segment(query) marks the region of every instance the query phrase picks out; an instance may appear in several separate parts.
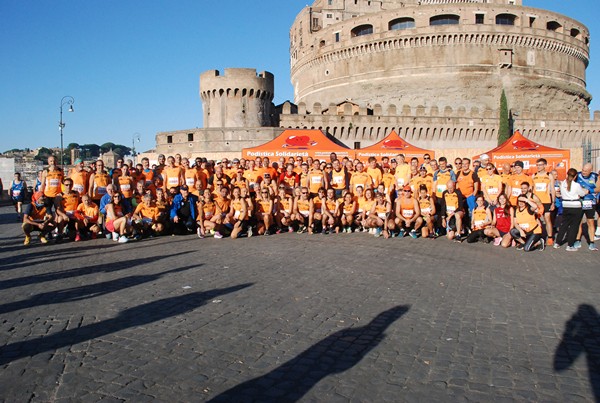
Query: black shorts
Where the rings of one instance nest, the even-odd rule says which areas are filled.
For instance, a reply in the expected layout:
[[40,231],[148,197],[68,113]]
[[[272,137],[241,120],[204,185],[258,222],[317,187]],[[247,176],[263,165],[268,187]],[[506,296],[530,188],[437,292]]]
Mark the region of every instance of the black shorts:
[[551,208],[552,204],[553,203],[543,203],[544,213],[544,214],[549,213],[550,213]]
[[583,210],[584,216],[588,219],[593,220],[595,217],[596,210],[594,209],[585,209]]

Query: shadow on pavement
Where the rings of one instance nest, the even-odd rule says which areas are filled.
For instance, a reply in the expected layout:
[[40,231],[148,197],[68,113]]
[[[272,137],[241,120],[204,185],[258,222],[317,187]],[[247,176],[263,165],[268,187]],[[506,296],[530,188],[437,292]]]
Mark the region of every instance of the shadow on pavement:
[[566,323],[562,339],[556,350],[554,358],[554,371],[560,372],[570,368],[580,355],[584,354],[587,361],[588,373],[593,394],[596,402],[600,402],[600,316],[593,306],[587,304],[583,304],[578,307],[577,311]]
[[121,260],[109,263],[104,263],[77,268],[34,275],[0,281],[0,290],[27,285],[63,279],[101,272],[107,273],[121,270],[130,269],[136,266],[152,263],[162,259],[167,259],[174,256],[181,256],[189,252],[182,252],[174,254],[126,260]]
[[0,366],[24,357],[30,357],[34,355],[87,341],[126,329],[151,323],[171,317],[189,312],[201,306],[216,297],[238,291],[253,285],[253,283],[246,283],[240,285],[207,291],[191,293],[155,301],[122,311],[117,317],[99,322],[45,336],[8,344],[0,348]]
[[339,331],[329,336],[310,347],[294,358],[262,376],[249,380],[230,389],[210,400],[212,402],[251,401],[261,401],[286,402],[299,400],[315,385],[324,378],[330,375],[343,372],[353,367],[385,338],[385,330],[409,310],[410,306],[406,305],[400,305],[387,310],[378,315],[366,325],[356,328],[347,328]]
[[[21,245],[13,248],[22,252],[22,253],[0,259],[1,270],[9,270],[13,268],[9,265],[14,265],[18,263],[23,264],[23,262],[34,260],[38,260],[45,257],[53,257],[64,256],[65,259],[79,256],[75,254],[81,252],[96,251],[121,245],[117,243],[103,243],[103,244],[79,246],[74,246],[66,248],[58,248],[53,246],[56,244],[40,245],[33,245],[26,247]],[[8,252],[12,249],[8,247],[6,248],[2,248],[1,252]],[[24,265],[34,264],[33,263],[24,263]]]
[[77,301],[97,297],[159,279],[164,276],[169,274],[181,272],[202,266],[201,263],[196,265],[183,267],[170,270],[160,273],[148,275],[140,275],[130,276],[104,282],[76,287],[68,289],[43,293],[32,296],[28,299],[0,305],[0,315],[18,310],[31,308],[36,306],[47,305]]

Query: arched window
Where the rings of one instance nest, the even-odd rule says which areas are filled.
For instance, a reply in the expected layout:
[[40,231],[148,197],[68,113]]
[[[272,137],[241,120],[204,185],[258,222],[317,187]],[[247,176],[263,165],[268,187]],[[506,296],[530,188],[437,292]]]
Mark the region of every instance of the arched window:
[[393,20],[389,22],[389,30],[400,30],[414,28],[415,26],[415,20],[412,18],[407,17],[405,18],[400,18]]
[[499,25],[515,25],[516,16],[511,14],[500,14],[496,16],[496,24]]
[[578,29],[574,28],[572,28],[570,32],[570,34],[572,37],[576,37],[576,38],[580,36],[580,31]]
[[460,18],[458,15],[439,15],[430,18],[430,24],[431,26],[442,25],[448,25],[459,24]]
[[562,27],[563,26],[559,23],[555,21],[551,21],[547,23],[547,29],[552,31],[559,32],[561,31]]
[[364,24],[366,25],[361,25],[354,28],[351,32],[351,37],[355,37],[359,36],[368,35],[373,33],[373,26],[368,24]]

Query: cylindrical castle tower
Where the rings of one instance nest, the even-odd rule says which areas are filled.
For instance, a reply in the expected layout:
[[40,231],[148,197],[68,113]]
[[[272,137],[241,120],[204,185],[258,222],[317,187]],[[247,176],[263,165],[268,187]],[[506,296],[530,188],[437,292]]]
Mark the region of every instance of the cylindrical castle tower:
[[325,104],[342,102],[347,99],[367,107],[397,105],[408,105],[413,108],[473,108],[498,110],[501,91],[505,89],[511,109],[515,111],[542,111],[550,116],[557,113],[587,114],[591,96],[586,90],[585,72],[589,62],[589,31],[582,23],[556,13],[522,6],[520,0],[386,0],[372,1],[316,0],[312,6],[304,9],[297,17],[290,31],[291,80],[295,91],[295,102],[311,105],[317,102]]
[[203,106],[204,128],[214,128],[225,127],[232,128],[272,126],[272,117],[273,109],[272,102],[274,95],[274,77],[272,73],[266,72],[257,73],[255,69],[247,68],[229,68],[224,70],[224,74],[220,75],[218,70],[210,70],[200,74],[200,95]]

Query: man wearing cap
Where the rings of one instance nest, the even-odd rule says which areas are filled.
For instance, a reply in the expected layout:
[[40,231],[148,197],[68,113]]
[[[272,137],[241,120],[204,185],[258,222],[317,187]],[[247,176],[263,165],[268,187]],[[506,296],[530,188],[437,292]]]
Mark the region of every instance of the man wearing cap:
[[433,188],[434,183],[433,182],[433,178],[430,174],[429,176],[425,163],[419,167],[418,176],[411,179],[410,185],[414,192],[418,192],[421,185],[426,186],[427,190],[427,195],[431,196],[434,195]]
[[170,217],[173,224],[173,230],[174,234],[179,235],[194,233],[196,230],[196,208],[197,198],[193,195],[189,193],[189,189],[187,185],[182,185],[180,188],[180,192],[174,198],[171,206]]
[[[584,214],[588,229],[589,244],[588,249],[596,252],[598,249],[595,244],[595,230],[595,221],[596,207],[598,195],[598,174],[593,171],[593,166],[591,163],[587,163],[582,167],[582,171],[578,173],[576,181],[584,189],[588,191],[588,194],[583,197],[582,205]],[[578,231],[577,239],[574,245],[575,248],[581,248],[581,241],[583,226],[583,222]]]
[[521,184],[524,182],[531,184],[531,179],[528,175],[523,172],[524,164],[522,161],[518,160],[514,162],[514,173],[510,176],[508,185],[507,192],[510,198],[510,204],[516,207],[517,199],[521,194]]

